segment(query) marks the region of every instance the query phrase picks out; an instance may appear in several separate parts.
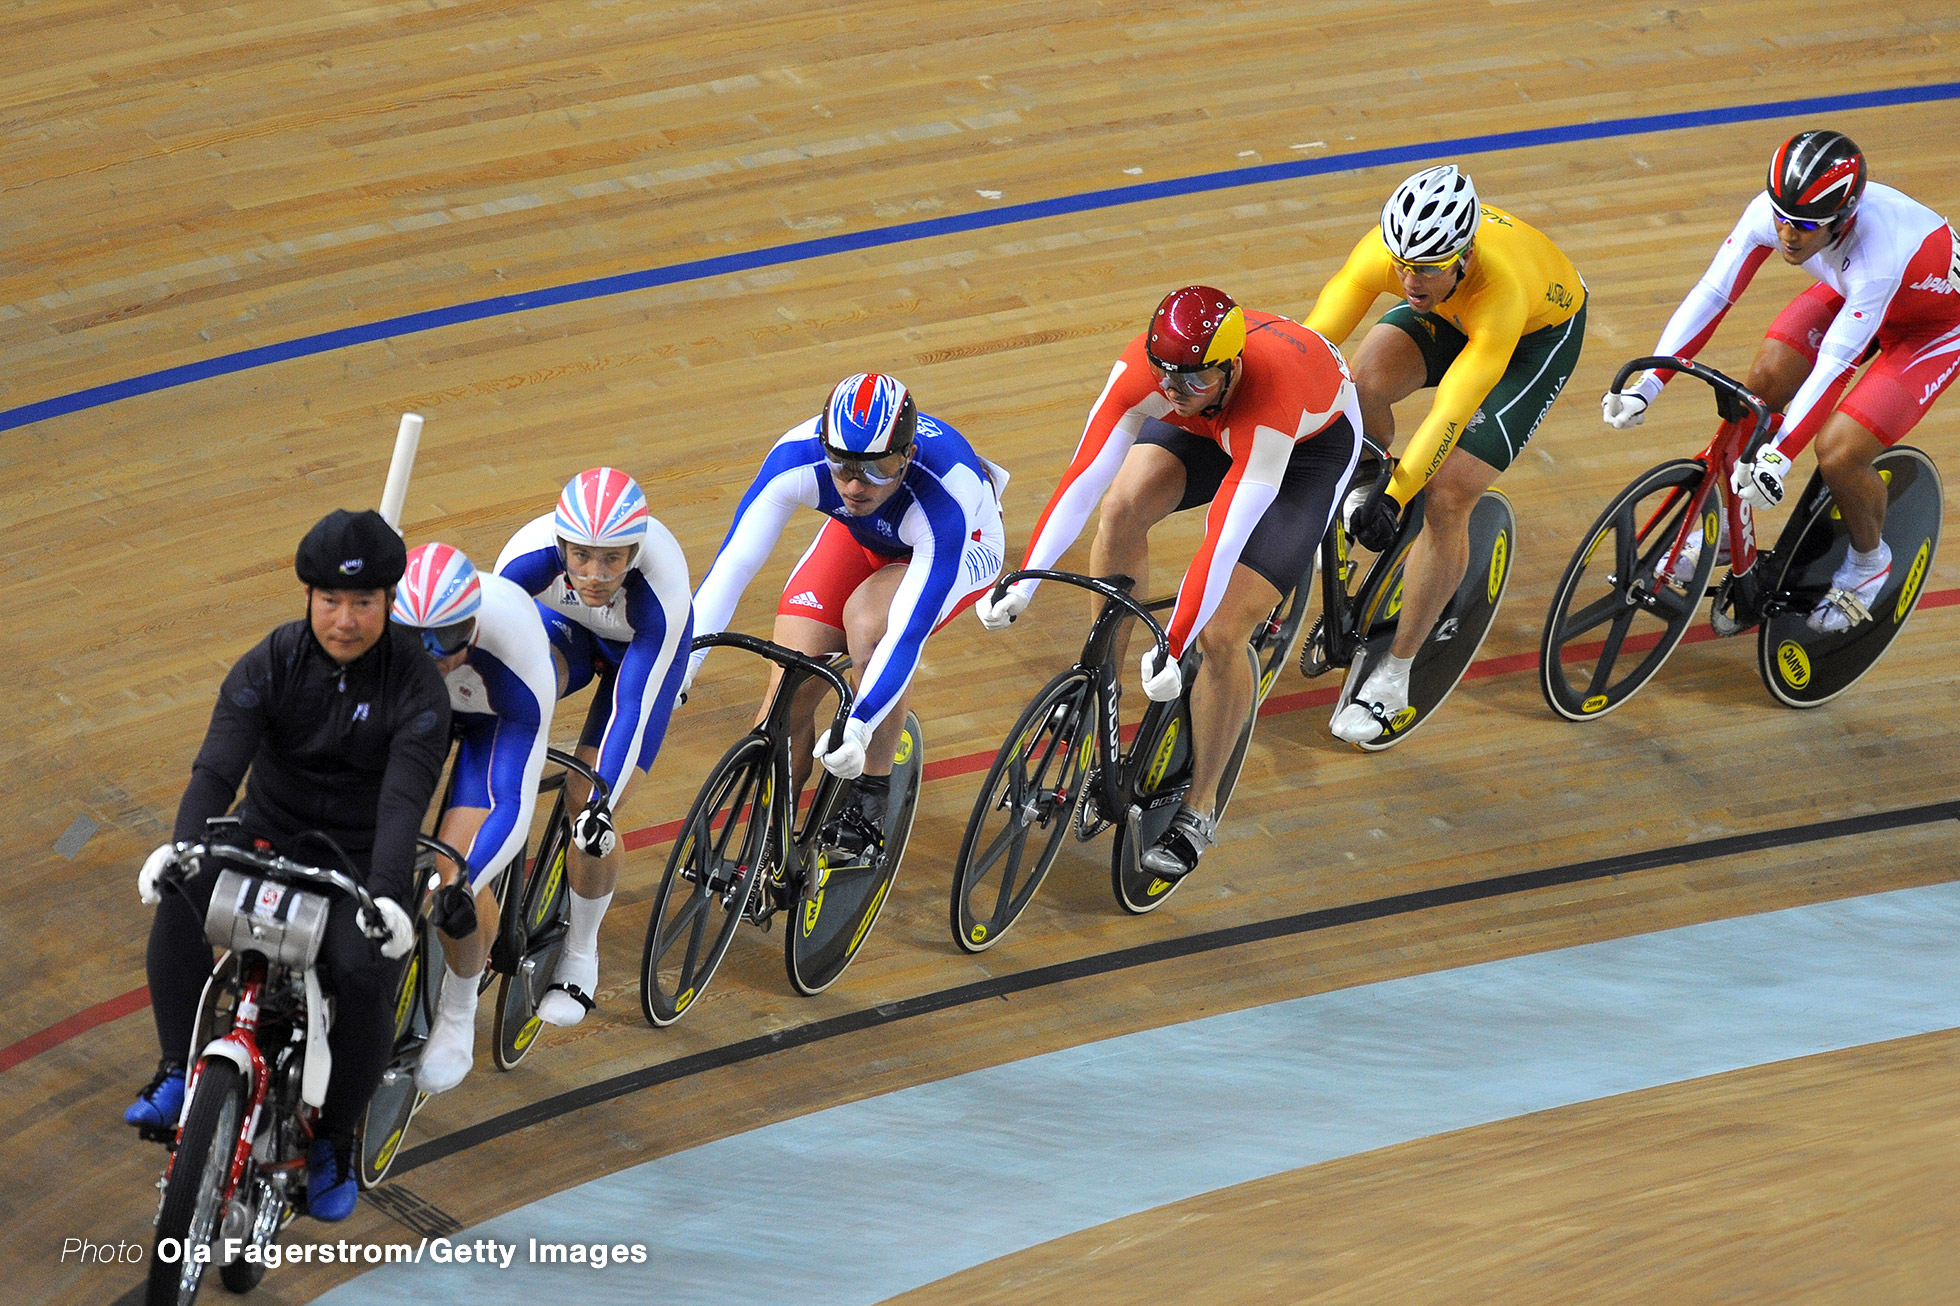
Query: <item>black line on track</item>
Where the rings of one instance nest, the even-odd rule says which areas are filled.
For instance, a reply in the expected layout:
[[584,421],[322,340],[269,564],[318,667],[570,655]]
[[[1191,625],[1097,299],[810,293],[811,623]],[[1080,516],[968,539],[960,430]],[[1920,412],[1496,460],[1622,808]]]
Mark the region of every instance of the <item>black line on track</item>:
[[1449,906],[1607,878],[1652,869],[1960,819],[1960,801],[1948,801],[1645,851],[1474,881],[1163,940],[987,979],[781,1030],[589,1084],[494,1117],[415,1146],[401,1155],[392,1171],[396,1177],[503,1136],[608,1101],[719,1068],[961,1006],[1085,978],[1242,945]]

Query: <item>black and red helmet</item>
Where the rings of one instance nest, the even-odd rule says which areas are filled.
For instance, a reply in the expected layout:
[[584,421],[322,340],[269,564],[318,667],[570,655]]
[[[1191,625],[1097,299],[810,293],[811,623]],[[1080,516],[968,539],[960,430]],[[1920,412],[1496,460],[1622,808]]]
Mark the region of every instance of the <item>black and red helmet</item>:
[[1839,132],[1819,129],[1801,132],[1777,149],[1769,165],[1767,188],[1772,207],[1786,219],[1822,223],[1850,217],[1860,201],[1867,179],[1867,166],[1862,152],[1851,139]]
[[1159,304],[1146,336],[1146,354],[1162,371],[1187,372],[1226,365],[1238,358],[1244,347],[1247,332],[1244,315],[1231,297],[1213,287],[1192,285],[1172,292]]

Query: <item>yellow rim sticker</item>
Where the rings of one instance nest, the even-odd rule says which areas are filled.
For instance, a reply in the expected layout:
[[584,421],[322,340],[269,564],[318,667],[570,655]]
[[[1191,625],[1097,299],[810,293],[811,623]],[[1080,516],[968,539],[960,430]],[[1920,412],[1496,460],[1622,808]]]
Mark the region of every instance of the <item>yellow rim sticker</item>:
[[1607,695],[1601,694],[1592,696],[1583,701],[1581,705],[1581,712],[1588,714],[1596,713],[1608,705],[1609,700]]
[[419,955],[412,957],[401,987],[401,993],[397,1009],[395,1027],[397,1037],[400,1036],[412,1006],[413,999],[416,989],[420,960]]
[[1393,619],[1398,615],[1402,605],[1404,581],[1402,577],[1398,575],[1395,586],[1391,593],[1383,620]]
[[1493,543],[1487,593],[1489,602],[1496,603],[1503,587],[1508,558],[1508,533],[1500,530]]
[[403,1130],[398,1129],[390,1137],[376,1156],[374,1170],[378,1172],[387,1168],[403,1136]]
[[1711,507],[1704,519],[1703,533],[1705,541],[1719,541],[1720,535],[1720,519],[1718,513]]
[[1146,888],[1145,892],[1147,897],[1155,897],[1160,895],[1171,887],[1171,882],[1155,877]]
[[1582,569],[1590,566],[1594,555],[1600,545],[1606,537],[1607,532],[1603,529],[1590,543],[1581,559],[1580,565]]
[[514,1041],[514,1049],[520,1052],[526,1050],[542,1028],[542,1020],[534,1015],[526,1023]]
[[909,762],[913,754],[915,742],[911,730],[907,728],[902,731],[900,740],[894,754],[894,766],[902,766]]
[[883,900],[890,887],[892,881],[888,879],[879,889],[872,902],[862,913],[858,927],[846,950],[845,955],[847,959],[853,956],[868,932],[877,915]]
[[813,930],[820,913],[824,895],[824,891],[820,889],[816,896],[807,903],[805,907],[803,923],[803,934],[807,938]]
[[1929,536],[1920,546],[1909,570],[1896,607],[1894,617],[1895,624],[1902,623],[1911,611],[1927,570],[1930,557],[1931,540]]
[[533,932],[542,929],[548,917],[551,906],[564,870],[566,852],[562,847],[555,856],[549,872],[544,892],[540,895],[538,911],[530,926]]
[[1811,680],[1811,668],[1805,650],[1794,641],[1786,640],[1777,649],[1776,660],[1783,679],[1792,689],[1803,689]]
[[695,988],[689,988],[677,996],[674,1005],[675,1011],[677,1015],[685,1011],[695,995]]
[[970,932],[970,940],[976,943],[984,941],[988,933],[987,927],[983,924],[976,924]]
[[1179,722],[1174,720],[1167,729],[1145,777],[1143,788],[1146,791],[1154,790],[1162,778],[1168,766],[1179,731]]
[[1412,704],[1401,710],[1390,722],[1390,733],[1402,731],[1408,727],[1415,719],[1417,715],[1417,709]]

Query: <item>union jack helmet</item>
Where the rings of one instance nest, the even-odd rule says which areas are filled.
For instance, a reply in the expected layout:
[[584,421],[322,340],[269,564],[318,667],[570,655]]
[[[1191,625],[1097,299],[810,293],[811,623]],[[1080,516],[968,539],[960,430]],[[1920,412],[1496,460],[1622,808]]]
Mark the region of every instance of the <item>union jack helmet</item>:
[[408,551],[406,569],[398,587],[390,615],[394,621],[406,626],[425,629],[451,626],[472,619],[480,609],[482,589],[476,568],[463,552],[443,543],[427,543]]
[[1868,179],[1864,155],[1850,138],[1833,130],[1808,130],[1795,135],[1775,152],[1769,165],[1767,187],[1772,207],[1787,220],[1827,223],[1853,215]]
[[834,388],[819,420],[818,434],[827,450],[849,459],[877,458],[904,451],[914,443],[917,427],[917,407],[905,386],[887,374],[861,373],[846,378]]
[[607,466],[579,472],[564,488],[555,508],[555,530],[558,537],[568,543],[600,547],[638,546],[645,537],[651,519],[646,499],[637,482],[624,472]]

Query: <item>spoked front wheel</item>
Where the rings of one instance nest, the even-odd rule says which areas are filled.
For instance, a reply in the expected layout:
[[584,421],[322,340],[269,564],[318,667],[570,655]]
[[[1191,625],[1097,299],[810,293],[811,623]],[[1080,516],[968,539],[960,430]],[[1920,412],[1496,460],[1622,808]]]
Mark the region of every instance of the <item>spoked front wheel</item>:
[[1654,466],[1622,491],[1597,519],[1569,563],[1554,594],[1541,639],[1541,688],[1551,709],[1567,720],[1583,721],[1607,714],[1637,692],[1657,671],[1690,628],[1716,562],[1721,514],[1712,489],[1701,504],[1703,542],[1691,574],[1679,582],[1663,579],[1656,573],[1692,527],[1687,518],[1708,473],[1701,461],[1683,459]]
[[[188,1306],[197,1296],[204,1270],[223,1250],[212,1245],[226,1202],[232,1159],[238,1142],[245,1097],[243,1077],[234,1063],[214,1056],[203,1061],[168,1176],[157,1224],[157,1244],[151,1260],[147,1291],[149,1306]],[[161,1253],[172,1246],[179,1254],[167,1261]]]
[[1063,844],[1078,804],[1095,738],[1096,714],[1094,682],[1088,672],[1074,668],[1055,677],[1024,709],[996,757],[973,808],[954,864],[949,921],[955,942],[964,950],[975,954],[993,946],[1031,902]]
[[699,792],[674,845],[652,909],[643,950],[641,988],[643,1014],[656,1028],[672,1024],[699,998],[731,943],[759,872],[780,863],[788,831],[772,832],[771,825],[778,817],[777,786],[787,786],[771,739],[756,731],[737,741],[723,756]]
[[1822,494],[1803,518],[1792,517],[1774,554],[1779,568],[1769,612],[1759,629],[1758,668],[1765,685],[1778,701],[1797,709],[1822,705],[1849,689],[1881,658],[1913,613],[1936,554],[1942,525],[1943,489],[1935,465],[1919,449],[1901,445],[1886,451],[1873,463],[1888,487],[1888,505],[1882,536],[1892,552],[1891,571],[1869,606],[1870,617],[1841,632],[1824,633],[1809,628],[1809,614],[1829,593],[1831,577],[1851,544],[1839,510]]

